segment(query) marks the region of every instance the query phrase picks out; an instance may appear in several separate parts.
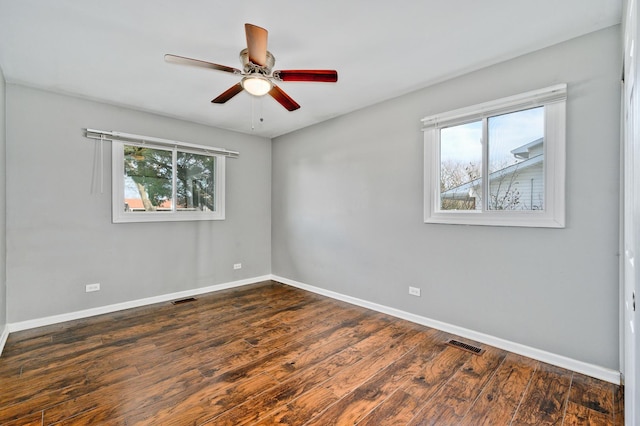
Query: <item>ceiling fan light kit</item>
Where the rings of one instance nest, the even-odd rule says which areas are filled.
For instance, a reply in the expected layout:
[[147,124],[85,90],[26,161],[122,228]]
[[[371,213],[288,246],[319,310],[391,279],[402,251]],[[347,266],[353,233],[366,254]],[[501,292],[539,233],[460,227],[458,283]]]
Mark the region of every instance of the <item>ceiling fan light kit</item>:
[[248,77],[244,77],[241,82],[243,89],[247,91],[251,95],[259,97],[266,95],[272,88],[272,83],[266,78],[258,76],[252,76]]
[[223,104],[245,89],[249,94],[259,97],[268,94],[289,111],[293,111],[301,107],[273,81],[294,82],[337,82],[338,76],[335,70],[272,70],[275,63],[275,58],[267,49],[267,41],[268,33],[266,29],[250,24],[245,24],[245,30],[248,47],[240,51],[240,60],[243,66],[242,70],[231,67],[170,54],[165,54],[165,61],[173,63],[202,67],[235,74],[243,77],[241,81],[213,99],[212,103]]

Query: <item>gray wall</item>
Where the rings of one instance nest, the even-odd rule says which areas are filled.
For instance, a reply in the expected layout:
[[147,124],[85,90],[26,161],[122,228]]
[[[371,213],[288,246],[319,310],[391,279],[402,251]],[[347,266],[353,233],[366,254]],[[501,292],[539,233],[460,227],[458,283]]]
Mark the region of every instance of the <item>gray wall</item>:
[[[456,78],[434,86],[277,138],[273,140],[272,273],[283,277],[402,310],[608,368],[618,369],[618,245],[620,28],[614,27]],[[568,82],[567,125],[567,229],[540,229],[423,224],[423,139],[420,120],[424,116],[553,85]],[[408,296],[408,285],[422,288],[422,297]]]
[[6,144],[5,103],[6,93],[4,76],[1,68],[0,71],[0,335],[4,329],[7,322],[6,311],[7,311],[6,296],[6,172]]
[[[270,274],[271,140],[217,129],[210,127],[7,83],[6,95],[7,99],[7,299],[9,323],[72,312],[84,309]],[[226,221],[214,221],[111,224],[111,200],[110,143],[104,145],[104,193],[100,193],[97,142],[84,138],[82,129],[86,127],[127,132],[225,148],[240,151],[240,159],[227,159],[226,200]],[[85,284],[101,282],[101,292],[85,293]],[[234,271],[232,265],[242,262],[243,269]]]

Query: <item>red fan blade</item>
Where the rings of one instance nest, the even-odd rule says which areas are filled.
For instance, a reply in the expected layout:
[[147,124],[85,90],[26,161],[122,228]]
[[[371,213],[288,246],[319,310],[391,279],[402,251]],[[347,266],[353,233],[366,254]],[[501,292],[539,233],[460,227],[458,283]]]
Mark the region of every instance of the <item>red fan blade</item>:
[[170,54],[165,54],[164,58],[166,62],[178,64],[195,66],[227,72],[234,73],[242,73],[239,69],[204,61],[189,58]]
[[225,103],[243,90],[241,83],[237,83],[237,84],[228,89],[210,102],[214,103],[221,104]]
[[270,97],[271,96],[284,107],[289,111],[293,111],[299,109],[300,105],[298,104],[289,96],[281,89],[274,84],[272,88],[269,92]]
[[300,81],[323,82],[337,82],[338,78],[338,74],[336,70],[280,70],[272,72],[275,77],[283,81]]
[[267,62],[267,43],[268,33],[266,29],[247,23],[245,25],[245,29],[247,44],[249,60],[255,64],[261,66],[265,66]]

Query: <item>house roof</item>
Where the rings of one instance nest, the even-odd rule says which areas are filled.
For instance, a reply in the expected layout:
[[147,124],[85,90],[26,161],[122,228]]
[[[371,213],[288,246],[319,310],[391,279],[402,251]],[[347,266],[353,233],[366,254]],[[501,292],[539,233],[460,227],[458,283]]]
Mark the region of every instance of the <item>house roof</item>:
[[[517,171],[523,171],[541,163],[542,163],[544,156],[540,154],[519,162],[489,174],[489,180],[498,179],[502,177],[516,172]],[[479,178],[450,189],[440,194],[441,198],[452,199],[468,199],[470,191],[479,184],[481,178]]]
[[534,148],[542,145],[544,138],[540,138],[538,139],[514,149],[515,150],[509,151],[515,156],[513,157],[524,159],[529,158],[531,150]]
[[[144,210],[144,208],[142,200],[138,198],[127,198],[126,197],[125,202],[129,207],[130,209],[135,210]],[[161,203],[159,207],[165,209],[169,209],[172,207],[171,204],[171,200],[166,200]]]

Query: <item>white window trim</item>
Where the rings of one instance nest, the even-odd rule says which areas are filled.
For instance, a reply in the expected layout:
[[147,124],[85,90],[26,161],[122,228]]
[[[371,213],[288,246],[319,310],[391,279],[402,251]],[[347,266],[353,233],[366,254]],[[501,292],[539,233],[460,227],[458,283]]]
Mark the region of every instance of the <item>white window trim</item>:
[[[112,140],[112,223],[150,222],[181,221],[225,220],[225,155],[213,154],[214,148],[192,144],[174,143],[172,147],[165,144],[146,143]],[[174,210],[170,211],[140,212],[126,212],[123,208],[124,196],[124,145],[143,146],[151,148],[173,151],[174,163],[177,151],[193,153],[215,157],[215,202],[216,210],[207,212],[201,211],[175,211],[175,199],[172,203]],[[175,173],[173,185],[175,189]]]
[[[477,225],[565,228],[565,185],[566,83],[554,86],[426,117],[422,119],[424,136],[424,223]],[[439,176],[440,164],[439,141],[440,129],[483,119],[488,117],[530,108],[545,106],[544,178],[545,182],[545,209],[537,211],[451,211],[439,210]]]

